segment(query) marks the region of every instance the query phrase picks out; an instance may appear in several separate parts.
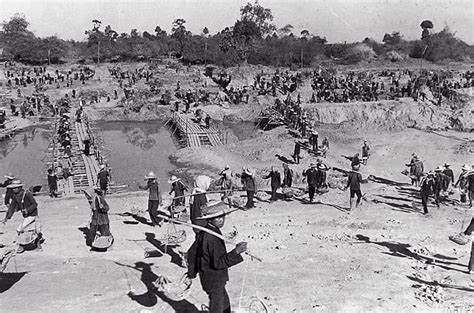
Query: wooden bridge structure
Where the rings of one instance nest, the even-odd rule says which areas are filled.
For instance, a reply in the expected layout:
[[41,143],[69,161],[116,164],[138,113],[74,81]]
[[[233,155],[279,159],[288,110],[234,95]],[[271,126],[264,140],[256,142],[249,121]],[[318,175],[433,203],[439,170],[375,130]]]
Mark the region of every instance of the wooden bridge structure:
[[[46,158],[49,168],[53,168],[56,173],[58,173],[58,168],[64,169],[67,166],[72,175],[64,179],[58,180],[58,192],[64,196],[72,196],[82,191],[95,185],[97,178],[97,174],[103,161],[92,134],[87,117],[85,113],[81,122],[70,122],[71,151],[68,155],[61,145],[58,139],[58,135],[56,131],[57,127],[55,126],[53,137],[47,151]],[[84,141],[87,137],[91,140],[90,151],[89,155],[84,155]]]
[[223,141],[221,138],[221,132],[216,128],[211,125],[208,129],[205,124],[199,123],[192,119],[193,114],[185,114],[173,112],[171,117],[166,124],[170,124],[171,129],[173,134],[178,134],[181,139],[182,144],[187,147],[197,147],[206,145],[215,146],[222,145]]

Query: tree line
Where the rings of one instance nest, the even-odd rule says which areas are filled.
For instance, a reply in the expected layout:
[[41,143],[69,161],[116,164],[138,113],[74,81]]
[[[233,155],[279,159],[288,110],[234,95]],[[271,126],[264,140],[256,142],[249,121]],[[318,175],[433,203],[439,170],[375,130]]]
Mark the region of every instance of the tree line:
[[113,61],[138,61],[171,56],[178,58],[185,64],[213,64],[226,67],[244,63],[291,67],[296,66],[309,66],[316,60],[332,60],[337,63],[348,64],[356,63],[369,58],[385,57],[388,53],[415,58],[422,58],[436,62],[447,60],[466,61],[474,59],[474,48],[456,37],[454,33],[447,27],[436,33],[432,32],[433,22],[426,20],[421,23],[422,32],[420,40],[406,41],[399,32],[395,31],[390,34],[385,34],[381,42],[370,38],[354,43],[327,43],[326,38],[315,35],[306,30],[295,35],[293,25],[286,25],[280,28],[274,24],[271,10],[263,7],[256,1],[240,8],[240,17],[233,25],[211,35],[207,27],[203,28],[200,34],[194,34],[187,29],[185,19],[179,18],[173,21],[170,34],[157,25],[153,33],[133,29],[128,33],[117,33],[110,24],[103,27],[101,20],[93,19],[91,28],[85,31],[86,41],[63,40],[55,36],[43,38],[36,37],[28,28],[29,23],[23,14],[16,14],[1,24],[0,39],[0,48],[4,48],[2,57],[30,64],[59,63],[72,58],[84,61],[91,60],[95,62]]

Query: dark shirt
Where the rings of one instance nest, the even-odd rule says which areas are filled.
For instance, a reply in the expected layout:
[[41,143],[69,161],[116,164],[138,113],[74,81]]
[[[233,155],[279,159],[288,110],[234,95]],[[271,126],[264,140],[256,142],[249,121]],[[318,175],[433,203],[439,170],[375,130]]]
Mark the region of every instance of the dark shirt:
[[256,191],[256,187],[255,182],[253,176],[249,175],[244,172],[244,173],[241,174],[241,181],[246,191]]
[[364,145],[362,148],[362,155],[363,157],[367,157],[369,156],[369,152],[370,148],[368,145]]
[[198,194],[193,196],[192,195],[193,201],[190,208],[190,218],[192,223],[195,224],[201,225],[205,225],[205,221],[201,220],[197,220],[197,217],[201,217],[202,216],[201,211],[201,207],[207,204],[207,199],[206,194]]
[[451,182],[454,183],[454,174],[452,170],[448,168],[444,170],[443,173],[447,176],[448,176]]
[[91,204],[92,214],[91,221],[91,225],[105,225],[109,224],[109,220],[108,216],[109,206],[104,197],[97,195],[95,195],[93,199]]
[[348,182],[346,187],[349,187],[351,191],[352,190],[360,190],[360,184],[362,181],[362,176],[361,174],[357,172],[351,171],[348,175]]
[[174,191],[175,195],[174,196],[176,197],[184,195],[184,191],[188,190],[188,189],[181,181],[177,181],[172,184],[172,188],[170,194]]
[[22,211],[23,217],[38,216],[37,207],[37,203],[33,196],[31,192],[21,189],[17,194],[13,194],[9,208],[7,212],[6,219],[10,219],[16,211]]
[[110,176],[109,172],[105,169],[101,170],[100,170],[97,175],[97,178],[101,186],[102,185],[106,185],[108,182]]
[[316,186],[318,181],[318,179],[317,170],[314,168],[310,168],[310,169],[303,171],[303,176],[306,176],[308,185],[312,185]]
[[469,191],[474,192],[474,172],[470,172],[467,176],[467,188]]
[[359,157],[355,156],[353,158],[352,156],[351,165],[352,166],[356,166],[360,164],[360,160]]
[[57,188],[57,183],[58,177],[54,174],[48,174],[48,186]]
[[146,188],[147,189],[149,190],[149,200],[157,200],[161,202],[162,199],[161,196],[159,189],[159,183],[155,180],[148,180]]
[[266,176],[262,178],[267,179],[271,178],[271,186],[274,187],[280,187],[281,185],[281,176],[279,172],[277,171],[272,171]]
[[[229,279],[228,268],[237,264],[243,261],[242,256],[233,250],[227,253],[224,241],[217,237],[206,232],[202,231],[198,235],[196,240],[197,244],[196,259],[198,271],[203,290],[207,292],[225,287],[226,283]],[[220,230],[216,227],[208,223],[205,227],[219,234],[221,234]]]

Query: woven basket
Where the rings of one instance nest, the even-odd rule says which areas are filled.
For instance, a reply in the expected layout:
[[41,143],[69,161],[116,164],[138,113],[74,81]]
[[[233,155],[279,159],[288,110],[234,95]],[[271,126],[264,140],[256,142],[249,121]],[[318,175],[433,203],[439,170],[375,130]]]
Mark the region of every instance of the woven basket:
[[173,282],[170,280],[163,276],[158,277],[154,284],[157,290],[169,299],[173,301],[181,301],[185,299],[189,295],[191,286],[192,284],[192,280],[188,278],[185,273],[179,281]]

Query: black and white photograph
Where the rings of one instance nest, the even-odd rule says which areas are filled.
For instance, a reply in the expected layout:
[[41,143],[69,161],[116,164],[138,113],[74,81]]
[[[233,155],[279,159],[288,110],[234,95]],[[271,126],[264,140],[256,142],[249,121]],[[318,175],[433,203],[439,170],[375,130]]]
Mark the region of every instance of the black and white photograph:
[[473,313],[474,301],[474,1],[465,0],[0,0],[0,313],[88,312],[174,313],[412,312]]

